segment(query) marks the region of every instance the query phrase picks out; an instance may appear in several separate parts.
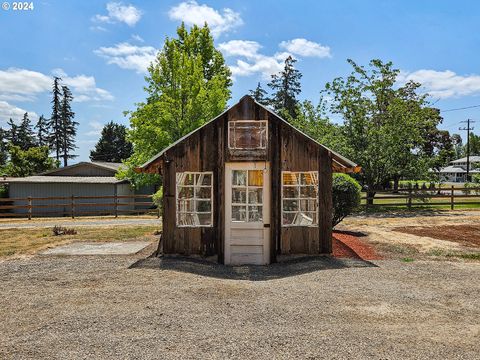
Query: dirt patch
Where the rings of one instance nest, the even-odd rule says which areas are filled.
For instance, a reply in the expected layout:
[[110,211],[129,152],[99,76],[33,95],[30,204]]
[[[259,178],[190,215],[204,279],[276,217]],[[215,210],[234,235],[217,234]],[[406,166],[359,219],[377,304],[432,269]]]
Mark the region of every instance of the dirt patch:
[[366,243],[360,239],[360,234],[355,234],[350,232],[342,231],[334,231],[333,236],[333,241],[332,245],[333,249],[333,256],[340,258],[353,258],[365,260],[376,260],[383,258],[376,252],[374,248]]
[[392,229],[393,231],[415,235],[419,236],[428,237],[455,242],[470,247],[480,247],[480,225],[446,225],[442,226],[427,227],[417,226],[412,226],[396,227]]

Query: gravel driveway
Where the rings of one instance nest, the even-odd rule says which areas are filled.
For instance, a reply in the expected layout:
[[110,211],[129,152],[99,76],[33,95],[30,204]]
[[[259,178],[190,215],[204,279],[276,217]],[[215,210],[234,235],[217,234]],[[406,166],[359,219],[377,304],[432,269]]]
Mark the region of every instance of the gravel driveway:
[[278,264],[267,268],[257,267],[227,268],[177,259],[148,259],[140,262],[138,256],[108,256],[72,257],[38,256],[26,259],[0,262],[0,359],[63,359],[118,358],[125,359],[192,358],[262,358],[266,359],[313,358],[436,359],[477,359],[480,352],[480,267],[478,263],[416,261],[411,263],[388,260],[374,262],[378,267],[368,263],[343,263],[332,260],[314,260],[290,264]]

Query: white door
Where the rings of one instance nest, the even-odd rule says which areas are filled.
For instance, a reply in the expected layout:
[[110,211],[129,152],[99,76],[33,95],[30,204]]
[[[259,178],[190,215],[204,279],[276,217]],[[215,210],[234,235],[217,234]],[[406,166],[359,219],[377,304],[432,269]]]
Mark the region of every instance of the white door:
[[269,163],[263,162],[252,162],[248,163],[225,163],[225,264],[237,265],[248,264],[264,265],[270,263],[270,176]]

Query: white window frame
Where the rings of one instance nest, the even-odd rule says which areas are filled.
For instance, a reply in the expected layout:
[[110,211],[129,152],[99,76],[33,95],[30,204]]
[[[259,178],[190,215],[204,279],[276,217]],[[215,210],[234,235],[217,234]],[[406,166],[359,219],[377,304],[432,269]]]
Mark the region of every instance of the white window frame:
[[[213,172],[209,171],[205,172],[196,172],[187,171],[183,172],[176,172],[175,177],[176,194],[175,203],[176,225],[178,227],[190,227],[194,228],[201,227],[213,227],[214,200],[213,195],[214,181]],[[211,215],[210,223],[209,225],[193,224],[194,225],[183,224],[179,224],[179,214],[206,214],[210,212],[200,212],[196,211],[196,200],[207,201],[207,199],[196,198],[196,188],[206,188],[210,187],[210,197],[209,201],[211,202],[210,217]],[[194,179],[198,175],[211,175],[211,185],[197,185],[196,182],[192,185],[181,185],[177,183],[178,174],[194,175]],[[178,207],[178,203],[180,199],[179,194],[181,188],[193,188],[193,198],[184,200],[194,201],[194,211],[179,211]]]
[[[267,148],[268,142],[268,121],[266,120],[234,120],[228,122],[228,148],[231,150],[264,150]],[[264,124],[265,128],[265,144],[261,144],[261,146],[260,147],[250,148],[244,148],[236,147],[236,143],[232,148],[231,144],[231,135],[230,137],[232,126],[233,126],[237,123],[259,123]],[[235,127],[233,127],[233,131],[235,131]],[[235,141],[235,137],[234,135],[234,139]]]
[[[282,171],[281,174],[281,221],[282,227],[318,227],[319,217],[319,198],[318,175],[318,171]],[[299,184],[293,185],[284,185],[284,173],[298,174],[299,177],[301,173],[302,174],[311,174],[315,177],[316,175],[317,183],[316,185],[317,189],[317,198],[304,198],[300,197],[302,187],[310,186],[312,185],[303,185]],[[316,223],[308,224],[294,224],[296,223],[288,224],[284,224],[283,221],[284,217],[284,213],[294,213],[301,214],[300,205],[300,200],[315,200],[316,206],[314,211],[307,211],[311,213],[316,213]],[[294,198],[284,198],[284,187],[298,187],[298,197]],[[298,211],[284,211],[284,200],[296,200],[298,203]]]

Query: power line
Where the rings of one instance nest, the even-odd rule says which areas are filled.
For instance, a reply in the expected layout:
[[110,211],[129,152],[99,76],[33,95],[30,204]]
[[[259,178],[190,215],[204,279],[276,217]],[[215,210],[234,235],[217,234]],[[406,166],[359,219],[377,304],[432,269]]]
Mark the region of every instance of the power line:
[[461,121],[461,123],[467,123],[467,127],[460,127],[459,130],[466,130],[467,132],[467,160],[466,179],[468,183],[470,180],[469,174],[470,168],[470,131],[474,131],[474,128],[469,126],[471,123],[475,123],[475,121],[470,119],[465,120],[467,121]]
[[479,105],[468,106],[466,107],[456,108],[444,110],[439,110],[442,112],[447,112],[463,110],[467,109],[476,108],[480,107],[480,103]]

